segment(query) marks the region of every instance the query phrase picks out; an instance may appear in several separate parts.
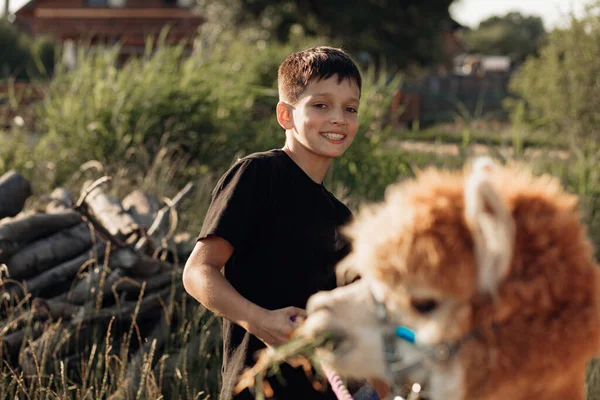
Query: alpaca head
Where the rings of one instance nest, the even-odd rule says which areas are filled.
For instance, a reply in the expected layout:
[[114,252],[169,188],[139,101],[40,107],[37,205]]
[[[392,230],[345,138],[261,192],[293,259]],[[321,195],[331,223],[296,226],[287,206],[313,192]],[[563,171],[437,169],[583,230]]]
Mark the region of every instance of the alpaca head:
[[[582,389],[586,362],[596,353],[600,338],[600,317],[598,303],[598,271],[593,259],[592,248],[580,219],[576,197],[563,191],[558,181],[547,176],[537,177],[515,166],[501,166],[484,157],[475,161],[460,172],[448,172],[432,169],[422,172],[416,179],[389,188],[384,202],[364,208],[346,231],[353,244],[353,252],[337,267],[340,274],[346,269],[357,269],[363,277],[360,281],[331,291],[318,293],[309,300],[307,321],[298,333],[309,336],[327,332],[337,337],[337,346],[331,351],[324,351],[321,357],[341,374],[351,377],[377,377],[392,381],[399,379],[422,382],[427,387],[432,400],[532,396],[560,391],[577,378]],[[400,340],[394,342],[394,350],[403,365],[415,365],[401,372],[391,371],[384,357],[384,336],[395,326],[404,326],[414,332],[416,345]],[[429,353],[439,345],[450,345],[455,348],[448,360],[432,360]],[[385,323],[377,312],[378,303],[386,308]]]

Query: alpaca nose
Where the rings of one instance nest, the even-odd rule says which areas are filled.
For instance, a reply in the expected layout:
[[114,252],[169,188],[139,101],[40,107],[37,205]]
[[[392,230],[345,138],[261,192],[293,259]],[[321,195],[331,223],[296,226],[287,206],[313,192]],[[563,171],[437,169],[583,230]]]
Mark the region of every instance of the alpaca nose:
[[308,301],[306,309],[309,315],[318,311],[324,311],[331,312],[331,304],[329,300],[330,296],[329,296],[324,292],[320,292],[311,296]]

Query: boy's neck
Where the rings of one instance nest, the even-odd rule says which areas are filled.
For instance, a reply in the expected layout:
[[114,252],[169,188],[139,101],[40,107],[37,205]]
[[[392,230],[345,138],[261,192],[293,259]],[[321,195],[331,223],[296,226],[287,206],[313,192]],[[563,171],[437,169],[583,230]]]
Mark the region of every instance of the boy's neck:
[[332,159],[317,155],[311,152],[298,143],[292,143],[286,142],[282,150],[316,183],[321,184],[332,162]]

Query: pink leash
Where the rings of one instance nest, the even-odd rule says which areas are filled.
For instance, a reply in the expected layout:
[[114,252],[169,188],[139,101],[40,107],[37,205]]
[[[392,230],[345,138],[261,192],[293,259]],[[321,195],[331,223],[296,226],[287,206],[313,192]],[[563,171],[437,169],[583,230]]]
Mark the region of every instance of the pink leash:
[[325,373],[334,393],[339,400],[354,400],[350,394],[339,376],[333,371],[326,367],[322,365],[322,367]]
[[[332,370],[322,365],[323,370],[325,373],[334,393],[338,400],[353,400],[352,396],[351,396],[340,377]],[[296,316],[289,317],[292,323],[296,322]]]

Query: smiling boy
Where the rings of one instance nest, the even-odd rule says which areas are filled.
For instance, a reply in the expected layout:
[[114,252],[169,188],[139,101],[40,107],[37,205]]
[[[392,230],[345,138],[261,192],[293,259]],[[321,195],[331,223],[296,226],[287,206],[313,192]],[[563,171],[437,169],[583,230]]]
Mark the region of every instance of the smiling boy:
[[[317,291],[333,289],[336,285],[334,265],[349,252],[348,244],[338,234],[338,228],[350,220],[352,213],[323,186],[322,181],[332,162],[347,150],[356,136],[362,81],[358,68],[343,51],[329,47],[317,47],[294,53],[285,59],[278,71],[279,102],[276,109],[276,118],[287,136],[283,148],[252,154],[239,160],[218,182],[213,192],[212,200],[195,248],[185,266],[183,280],[186,290],[204,306],[223,318],[223,338],[224,344],[221,399],[252,399],[248,389],[234,397],[232,392],[239,375],[245,367],[254,365],[254,353],[266,346],[276,346],[288,340],[294,328],[293,319],[303,314],[307,299]],[[331,390],[321,392],[314,390],[302,370],[297,370],[286,364],[281,369],[285,384],[271,379],[276,399],[285,400],[304,399],[335,399]]]

